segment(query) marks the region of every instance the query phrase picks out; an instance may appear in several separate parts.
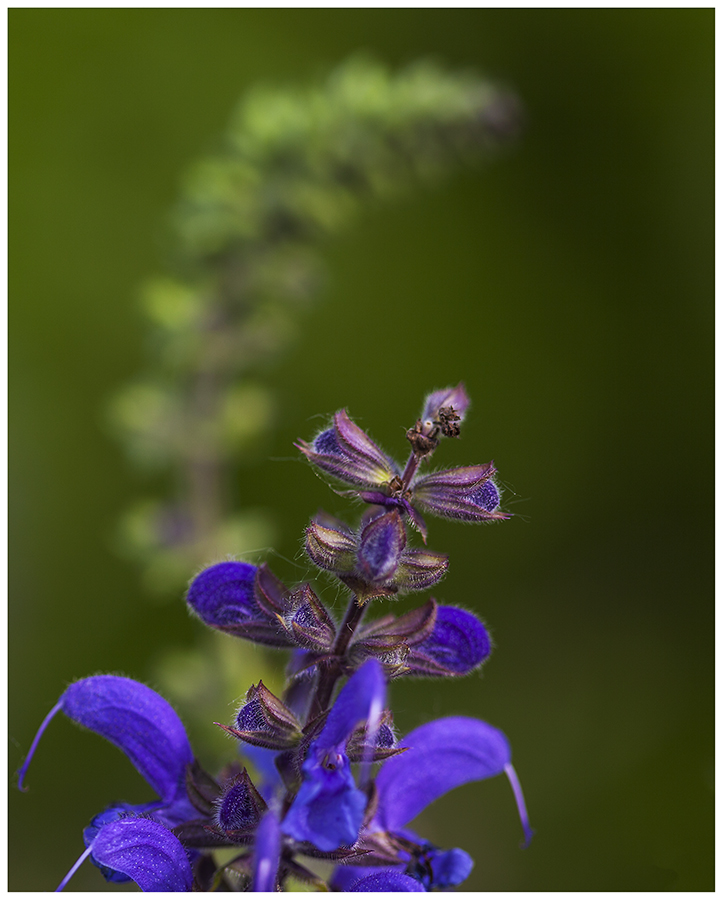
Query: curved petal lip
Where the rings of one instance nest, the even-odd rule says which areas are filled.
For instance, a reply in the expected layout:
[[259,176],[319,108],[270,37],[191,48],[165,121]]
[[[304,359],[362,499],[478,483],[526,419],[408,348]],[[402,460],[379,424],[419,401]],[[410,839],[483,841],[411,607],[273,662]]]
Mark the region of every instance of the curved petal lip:
[[144,892],[154,891],[165,892],[191,892],[193,883],[193,877],[190,863],[182,845],[175,835],[158,822],[143,818],[124,818],[111,823],[101,828],[92,846],[91,855],[96,864],[118,871],[134,880]]
[[447,717],[430,722],[411,732],[398,746],[409,748],[407,752],[389,759],[383,764],[376,781],[379,801],[376,818],[384,829],[394,831],[406,825],[434,800],[458,786],[497,775],[503,772],[511,757],[510,748],[504,733],[484,722],[466,717]]

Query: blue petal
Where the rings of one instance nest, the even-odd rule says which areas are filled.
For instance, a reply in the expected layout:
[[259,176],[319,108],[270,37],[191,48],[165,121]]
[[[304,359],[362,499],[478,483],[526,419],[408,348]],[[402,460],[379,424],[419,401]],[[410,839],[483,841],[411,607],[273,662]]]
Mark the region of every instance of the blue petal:
[[347,740],[359,723],[370,720],[369,731],[375,733],[383,707],[386,689],[383,671],[377,659],[370,659],[351,677],[340,693],[317,740],[310,746],[301,769],[305,778],[282,824],[282,831],[300,841],[309,841],[321,850],[327,852],[355,842],[362,823],[367,800],[366,794],[355,786],[345,748]]
[[320,747],[331,749],[344,745],[353,731],[360,723],[369,719],[378,719],[384,705],[386,686],[382,667],[376,659],[368,659],[351,677],[338,696],[330,712],[326,723],[316,743]]
[[250,564],[236,561],[229,561],[214,565],[200,572],[191,582],[186,599],[188,604],[207,625],[214,626],[221,626],[241,623],[250,618],[258,618],[261,614],[255,600],[254,585],[257,567]]
[[410,733],[398,746],[411,748],[384,763],[376,780],[379,802],[376,819],[385,830],[394,831],[406,825],[434,800],[458,786],[497,775],[504,771],[511,755],[507,739],[501,731],[481,721],[464,717],[449,717],[428,723]]
[[277,874],[280,857],[281,839],[278,820],[273,811],[268,811],[261,821],[257,831],[254,858],[253,892],[272,892],[276,891]]
[[490,639],[484,626],[475,615],[465,610],[449,606],[439,606],[432,634],[413,649],[428,657],[449,671],[460,675],[467,674],[482,663],[489,655],[491,650]]
[[183,724],[168,702],[150,688],[129,678],[107,675],[86,678],[71,685],[61,697],[62,709],[69,718],[101,735],[121,749],[166,804],[185,799],[185,770],[188,763],[192,762],[193,756]]
[[429,864],[432,871],[432,887],[443,888],[456,886],[465,881],[471,872],[474,865],[472,857],[463,850],[458,848],[447,851],[435,850],[428,854]]
[[106,867],[127,876],[138,884],[142,891],[173,892],[191,892],[193,883],[193,877],[190,863],[182,845],[172,832],[159,823],[146,818],[123,818],[102,827],[93,843],[91,855],[94,862],[101,867]]
[[384,869],[360,879],[349,888],[349,892],[380,892],[384,891],[399,892],[426,892],[421,884],[413,878],[392,869]]
[[367,800],[366,795],[355,787],[348,759],[344,754],[328,754],[314,744],[311,748],[302,768],[304,781],[282,824],[283,832],[300,841],[308,841],[324,852],[335,850],[344,845],[351,845],[356,841],[362,823]]

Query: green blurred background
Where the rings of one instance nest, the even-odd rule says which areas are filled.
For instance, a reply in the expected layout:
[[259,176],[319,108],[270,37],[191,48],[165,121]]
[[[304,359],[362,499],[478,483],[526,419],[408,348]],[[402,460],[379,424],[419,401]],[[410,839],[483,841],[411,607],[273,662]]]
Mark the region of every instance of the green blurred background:
[[[71,679],[100,671],[118,671],[152,683],[163,655],[198,644],[202,626],[188,618],[181,602],[161,605],[144,594],[137,571],[112,550],[114,528],[128,500],[148,488],[106,431],[103,411],[111,395],[144,365],[144,329],[135,300],[140,281],[161,270],[164,221],[187,165],[213,147],[241,93],[255,82],[306,83],[361,48],[396,66],[430,54],[451,67],[473,67],[514,87],[526,105],[526,134],[504,158],[369,214],[325,252],[331,275],[322,299],[301,315],[298,341],[266,377],[279,405],[277,426],[238,486],[241,504],[269,508],[278,527],[272,566],[290,582],[307,574],[298,552],[302,529],[319,504],[341,513],[346,507],[294,457],[293,439],[313,434],[320,414],[344,406],[392,454],[405,454],[403,435],[427,390],[464,379],[474,402],[461,442],[445,444],[440,462],[462,464],[495,459],[516,517],[504,525],[480,529],[432,520],[430,547],[451,553],[451,572],[435,595],[478,611],[489,625],[498,646],[483,675],[455,683],[399,682],[392,691],[397,724],[402,732],[438,714],[463,713],[484,717],[508,733],[537,835],[525,852],[508,785],[498,778],[439,800],[419,830],[445,846],[463,846],[477,861],[466,890],[534,891],[713,890],[713,10],[87,10],[15,9],[10,11],[11,506],[9,768],[17,769],[40,721]],[[111,799],[149,799],[149,789],[112,746],[57,719],[30,770],[28,794],[9,791],[10,890],[52,890],[82,849],[81,828]],[[103,877],[89,864],[73,880],[75,890],[103,889]],[[242,683],[207,718],[228,714]],[[252,670],[262,653],[239,641]]]

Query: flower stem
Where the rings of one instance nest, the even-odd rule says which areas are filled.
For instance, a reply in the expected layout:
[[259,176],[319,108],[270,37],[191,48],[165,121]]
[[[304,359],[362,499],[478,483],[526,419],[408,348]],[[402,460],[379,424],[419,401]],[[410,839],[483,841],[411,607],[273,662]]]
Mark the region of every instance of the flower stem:
[[348,647],[352,637],[364,614],[366,606],[359,603],[356,595],[352,593],[344,618],[338,630],[337,637],[332,653],[332,658],[327,665],[322,668],[314,699],[310,708],[309,721],[322,713],[328,708],[336,682],[342,673],[341,661]]

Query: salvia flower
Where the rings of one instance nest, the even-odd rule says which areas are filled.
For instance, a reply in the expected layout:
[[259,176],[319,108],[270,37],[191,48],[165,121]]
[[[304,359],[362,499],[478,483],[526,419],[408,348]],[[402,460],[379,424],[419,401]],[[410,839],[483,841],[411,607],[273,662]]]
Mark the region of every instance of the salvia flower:
[[[361,836],[361,845],[370,851],[368,858],[395,862],[388,874],[401,871],[419,880],[425,889],[454,887],[468,876],[472,866],[472,859],[463,850],[441,851],[406,829],[408,824],[433,801],[456,787],[505,773],[512,783],[527,843],[532,835],[522,797],[512,765],[509,745],[503,733],[485,722],[465,717],[450,717],[431,722],[414,730],[398,745],[407,751],[384,762],[375,781],[378,803],[374,817]],[[342,866],[335,871],[334,882],[340,887],[354,890],[355,879],[382,872],[364,867]]]
[[[129,847],[134,846],[137,863],[160,873],[158,883],[143,890],[177,890],[181,888],[160,886],[168,874],[168,865],[160,866],[159,859],[184,860],[183,870],[191,868],[185,852],[169,828],[197,815],[186,792],[186,770],[193,760],[193,754],[182,723],[170,705],[152,689],[129,678],[110,675],[101,675],[84,679],[69,686],[42,724],[20,771],[19,784],[21,788],[36,747],[50,720],[60,711],[73,721],[101,735],[121,749],[160,797],[157,801],[139,805],[117,804],[95,818],[84,834],[87,847],[86,855],[102,870],[108,880],[119,881],[135,880],[136,869],[129,871]],[[132,818],[141,813],[144,819]],[[119,826],[120,822],[137,823]]]
[[300,841],[306,841],[323,851],[333,851],[344,845],[351,845],[356,842],[367,804],[367,795],[356,787],[346,751],[347,742],[360,722],[370,721],[370,731],[374,734],[384,706],[385,684],[383,673],[376,660],[368,660],[352,677],[340,693],[319,736],[310,746],[302,767],[303,779],[300,789],[281,826],[283,832]]
[[[527,843],[532,833],[507,740],[502,732],[481,720],[458,716],[429,721],[398,742],[387,698],[387,682],[406,676],[462,677],[479,668],[490,656],[491,642],[486,627],[474,612],[430,599],[398,616],[384,610],[372,619],[369,611],[389,598],[433,587],[448,571],[448,555],[413,545],[409,525],[427,537],[422,512],[474,523],[504,518],[493,463],[424,472],[424,468],[444,437],[457,437],[470,403],[463,385],[430,393],[414,426],[406,432],[412,453],[403,469],[389,457],[341,410],[311,444],[298,445],[311,464],[354,489],[341,494],[365,501],[364,512],[353,526],[320,510],[305,530],[304,548],[310,561],[336,584],[328,606],[310,582],[288,588],[267,566],[232,560],[212,564],[192,578],[186,597],[188,609],[210,627],[257,644],[290,650],[285,689],[277,696],[261,681],[250,686],[230,725],[216,723],[237,742],[239,754],[214,778],[193,755],[183,724],[171,706],[151,688],[122,676],[98,675],[71,684],[42,723],[19,774],[21,789],[37,743],[58,711],[117,745],[156,792],[157,799],[141,804],[115,802],[93,817],[82,833],[86,848],[60,884],[61,890],[88,857],[111,882],[134,881],[144,891],[277,891],[288,887],[291,878],[314,890],[421,892],[456,889],[471,873],[475,861],[463,848],[437,846],[410,828],[418,814],[453,788],[506,773],[511,784]],[[340,590],[349,596],[343,616],[332,605]],[[333,870],[327,881],[316,867],[318,859]]]

